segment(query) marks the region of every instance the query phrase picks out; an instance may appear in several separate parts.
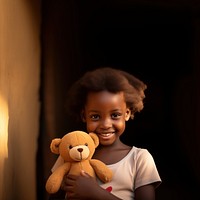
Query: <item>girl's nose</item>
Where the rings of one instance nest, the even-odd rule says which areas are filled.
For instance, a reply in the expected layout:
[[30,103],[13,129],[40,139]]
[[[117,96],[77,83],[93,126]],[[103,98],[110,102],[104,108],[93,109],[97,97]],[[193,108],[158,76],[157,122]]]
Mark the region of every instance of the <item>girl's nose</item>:
[[112,120],[109,118],[104,118],[106,119],[102,119],[101,124],[102,127],[104,128],[108,128],[112,127]]

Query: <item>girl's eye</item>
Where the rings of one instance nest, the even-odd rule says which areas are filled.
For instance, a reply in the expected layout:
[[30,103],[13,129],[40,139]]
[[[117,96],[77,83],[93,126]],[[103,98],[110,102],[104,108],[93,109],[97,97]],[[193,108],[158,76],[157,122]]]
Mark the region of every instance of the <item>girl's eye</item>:
[[89,117],[93,120],[97,120],[101,117],[99,115],[95,114],[96,115],[92,115]]
[[114,113],[110,116],[112,116],[112,118],[116,119],[117,117],[117,119],[123,114],[119,113]]

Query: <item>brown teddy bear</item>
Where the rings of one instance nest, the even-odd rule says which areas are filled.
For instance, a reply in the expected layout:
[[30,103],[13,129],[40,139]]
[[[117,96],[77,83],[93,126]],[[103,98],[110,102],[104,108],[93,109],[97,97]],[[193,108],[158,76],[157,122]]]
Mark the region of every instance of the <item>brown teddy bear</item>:
[[58,154],[64,159],[64,163],[60,166],[54,171],[52,173],[47,180],[46,185],[46,189],[49,194],[56,193],[59,189],[61,185],[64,175],[67,174],[80,175],[81,170],[83,170],[96,179],[96,176],[104,183],[111,181],[113,175],[111,170],[101,161],[96,159],[92,159],[95,149],[99,144],[99,140],[97,135],[93,133],[87,133],[82,131],[76,130],[78,131],[73,131],[66,134],[61,138],[57,138],[53,139],[51,143],[50,148],[53,153]]

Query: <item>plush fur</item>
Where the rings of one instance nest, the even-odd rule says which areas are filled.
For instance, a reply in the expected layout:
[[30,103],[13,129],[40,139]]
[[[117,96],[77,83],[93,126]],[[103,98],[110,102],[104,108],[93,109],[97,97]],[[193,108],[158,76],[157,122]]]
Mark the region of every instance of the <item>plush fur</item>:
[[97,135],[93,133],[87,133],[79,130],[77,131],[73,131],[65,135],[61,138],[57,138],[53,139],[51,143],[50,148],[53,153],[58,154],[63,158],[65,162],[52,173],[49,177],[46,183],[46,189],[49,194],[56,193],[59,189],[61,185],[64,175],[67,174],[80,175],[81,170],[83,170],[96,179],[96,175],[102,182],[107,182],[111,181],[113,175],[111,170],[102,162],[96,159],[92,159],[95,149],[99,144],[99,140]]

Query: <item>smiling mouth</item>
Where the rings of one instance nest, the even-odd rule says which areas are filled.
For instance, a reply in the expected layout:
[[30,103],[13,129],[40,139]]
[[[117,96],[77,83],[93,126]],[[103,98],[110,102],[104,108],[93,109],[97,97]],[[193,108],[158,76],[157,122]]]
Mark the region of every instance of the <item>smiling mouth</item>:
[[114,133],[115,132],[111,132],[107,133],[99,133],[98,135],[102,138],[107,138],[111,137]]

